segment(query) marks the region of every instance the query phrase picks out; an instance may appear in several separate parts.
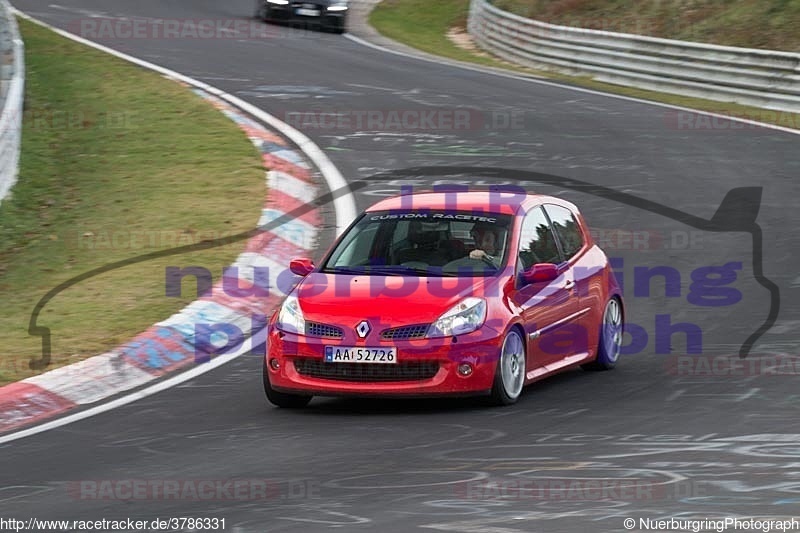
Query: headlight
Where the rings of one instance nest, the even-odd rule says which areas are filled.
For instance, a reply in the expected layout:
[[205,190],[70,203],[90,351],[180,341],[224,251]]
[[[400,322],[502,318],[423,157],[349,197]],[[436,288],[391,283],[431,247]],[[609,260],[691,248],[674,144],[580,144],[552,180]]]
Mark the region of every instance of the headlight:
[[267,0],[268,3],[279,5],[287,5],[289,4],[289,0]]
[[326,9],[329,11],[343,11],[348,9],[348,6],[346,1],[338,1],[340,2],[335,2]]
[[476,330],[482,326],[486,317],[486,304],[485,300],[480,298],[471,297],[463,300],[447,311],[430,326],[427,333],[426,337],[444,337],[458,335],[468,333]]
[[294,296],[289,296],[283,303],[279,313],[276,325],[281,330],[291,333],[295,333],[305,335],[305,322],[302,311],[300,307],[298,299]]

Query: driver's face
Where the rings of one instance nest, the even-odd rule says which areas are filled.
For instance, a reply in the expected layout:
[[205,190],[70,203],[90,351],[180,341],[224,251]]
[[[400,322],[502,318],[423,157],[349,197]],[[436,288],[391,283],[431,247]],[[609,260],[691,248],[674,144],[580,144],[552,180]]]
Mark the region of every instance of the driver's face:
[[484,250],[487,254],[491,255],[495,255],[497,251],[496,237],[494,233],[490,231],[484,231],[482,232],[478,232],[476,236],[476,245],[478,249]]

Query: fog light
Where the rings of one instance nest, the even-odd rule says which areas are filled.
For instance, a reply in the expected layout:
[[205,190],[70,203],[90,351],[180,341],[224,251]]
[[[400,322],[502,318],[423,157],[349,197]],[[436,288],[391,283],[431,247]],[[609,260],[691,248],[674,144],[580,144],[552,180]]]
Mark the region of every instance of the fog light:
[[465,377],[466,377],[472,374],[473,370],[473,368],[471,364],[465,363],[463,363],[458,365],[457,371],[460,376]]
[[276,358],[271,358],[269,363],[271,369],[276,371],[280,369],[280,363],[278,359]]

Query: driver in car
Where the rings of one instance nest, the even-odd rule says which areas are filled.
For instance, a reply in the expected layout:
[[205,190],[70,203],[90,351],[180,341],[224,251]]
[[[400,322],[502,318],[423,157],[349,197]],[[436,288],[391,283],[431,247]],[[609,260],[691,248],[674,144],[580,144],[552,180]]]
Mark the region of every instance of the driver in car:
[[469,258],[487,261],[497,268],[501,260],[500,253],[500,247],[499,236],[496,228],[490,225],[477,223],[471,230],[471,235],[475,242],[476,249],[472,250],[469,254]]

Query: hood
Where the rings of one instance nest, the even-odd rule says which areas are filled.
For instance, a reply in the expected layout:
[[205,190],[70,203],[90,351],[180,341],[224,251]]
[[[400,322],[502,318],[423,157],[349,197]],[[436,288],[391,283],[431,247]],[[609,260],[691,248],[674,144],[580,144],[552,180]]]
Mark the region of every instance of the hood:
[[490,297],[502,283],[500,277],[458,278],[350,275],[315,272],[308,275],[293,293],[297,296],[306,320],[349,327],[353,327],[363,320],[369,320],[386,328],[414,324],[425,324],[433,322],[459,301],[469,296]]

